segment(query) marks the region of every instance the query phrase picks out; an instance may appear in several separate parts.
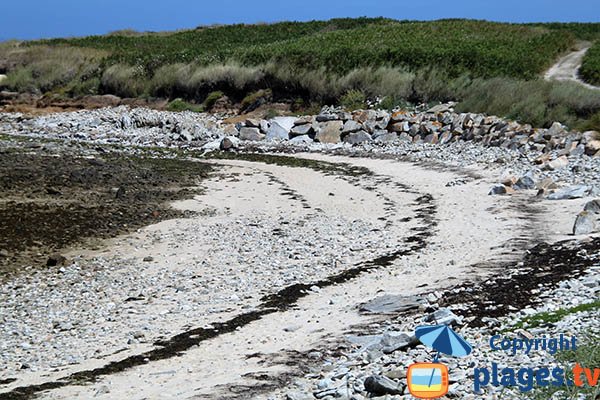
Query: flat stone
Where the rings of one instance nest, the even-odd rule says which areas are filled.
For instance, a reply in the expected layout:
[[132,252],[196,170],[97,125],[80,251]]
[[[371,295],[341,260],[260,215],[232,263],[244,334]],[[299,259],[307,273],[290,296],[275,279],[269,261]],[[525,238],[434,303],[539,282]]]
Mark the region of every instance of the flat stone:
[[562,200],[582,198],[586,196],[589,192],[591,188],[589,186],[581,185],[574,185],[576,186],[571,186],[557,191],[547,196],[547,200]]
[[241,127],[239,136],[241,140],[254,141],[259,141],[264,139],[265,135],[261,133],[259,129],[258,128],[250,127]]
[[297,125],[293,127],[290,131],[290,136],[294,137],[297,136],[307,135],[313,132],[313,128],[311,124],[304,124],[302,125]]
[[428,322],[432,323],[436,325],[454,325],[462,323],[461,318],[456,315],[450,310],[446,308],[442,308],[430,314],[423,319],[424,322]]
[[307,135],[303,135],[301,136],[296,136],[289,140],[289,143],[294,144],[306,144],[314,142],[312,141],[314,140]]
[[367,132],[363,131],[359,131],[357,132],[351,133],[345,136],[343,140],[345,143],[354,144],[358,144],[370,141],[373,139],[371,137]]
[[376,142],[384,143],[388,143],[397,141],[398,137],[397,133],[393,132],[391,133],[387,133],[377,136],[375,139]]
[[359,309],[362,313],[383,314],[395,314],[418,308],[423,303],[422,299],[416,296],[385,295],[384,295],[369,301],[361,305]]

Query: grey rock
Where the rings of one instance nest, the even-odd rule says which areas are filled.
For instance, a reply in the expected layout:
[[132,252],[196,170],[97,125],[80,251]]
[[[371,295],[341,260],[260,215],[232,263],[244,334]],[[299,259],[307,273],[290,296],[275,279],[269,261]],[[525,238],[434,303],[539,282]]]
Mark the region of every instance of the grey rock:
[[597,219],[595,215],[587,211],[582,211],[577,217],[573,229],[573,235],[579,235],[590,234],[596,230],[596,219]]
[[381,346],[381,351],[385,354],[390,354],[398,350],[401,350],[412,346],[418,343],[418,339],[414,336],[401,332],[385,332],[380,343],[382,347]]
[[271,124],[275,123],[277,124],[288,132],[293,128],[297,120],[297,118],[293,117],[288,117],[282,116],[280,117],[276,117],[272,119],[271,120]]
[[270,127],[268,129],[266,135],[266,140],[289,140],[289,130],[282,126],[276,121],[271,121]]
[[363,126],[359,123],[353,120],[349,120],[344,123],[342,130],[342,134],[347,134],[360,131],[363,130]]
[[393,314],[419,308],[423,301],[422,299],[416,296],[385,295],[380,297],[379,297],[365,303],[360,306],[359,310],[364,313],[381,314]]
[[372,140],[370,135],[367,132],[363,131],[359,131],[357,132],[351,133],[345,136],[343,140],[345,143],[354,144],[358,144],[370,141]]
[[427,109],[427,113],[442,113],[446,112],[451,111],[451,105],[449,104],[441,104],[433,107],[428,110]]
[[297,125],[293,127],[290,131],[290,136],[294,137],[297,136],[307,135],[313,132],[313,128],[311,124],[304,124],[302,125]]
[[384,376],[378,375],[372,375],[365,380],[364,385],[366,391],[378,395],[399,395],[404,393],[404,385],[396,382]]
[[393,133],[386,133],[382,135],[377,136],[375,139],[376,142],[387,143],[394,142],[398,140],[398,136],[397,133],[391,132]]
[[238,146],[237,145],[230,137],[226,137],[221,140],[219,148],[225,151],[230,150]]
[[294,144],[306,144],[311,143],[314,141],[307,135],[303,135],[301,136],[297,136],[289,140],[289,143]]
[[600,199],[594,199],[596,200],[589,201],[584,207],[584,211],[600,215]]
[[259,141],[263,139],[264,139],[265,135],[261,133],[259,129],[257,128],[242,127],[240,130],[240,134],[239,136],[241,140],[254,141]]
[[462,323],[461,318],[456,315],[450,310],[446,308],[442,308],[426,316],[423,320],[425,322],[429,322],[438,325],[457,325]]
[[530,171],[526,174],[520,177],[517,181],[513,186],[514,189],[519,190],[528,190],[535,189],[536,187],[536,181],[534,173]]
[[304,393],[299,391],[295,391],[293,392],[288,392],[286,395],[286,400],[314,400],[314,396],[312,394]]
[[510,194],[514,191],[513,189],[502,184],[497,184],[493,186],[488,194],[489,195],[503,195]]
[[270,122],[266,120],[261,120],[259,126],[261,133],[266,134],[270,126]]
[[256,119],[247,118],[244,124],[247,128],[248,127],[260,128],[262,120],[260,121]]
[[547,196],[547,200],[561,200],[582,198],[586,196],[590,191],[591,188],[589,186],[581,185],[574,185],[576,186],[571,186],[557,191]]
[[547,134],[551,136],[557,136],[566,133],[566,131],[563,125],[558,122],[554,122],[550,128],[548,129]]
[[319,128],[315,136],[315,140],[322,143],[339,143],[341,139],[341,132],[343,125],[342,121],[332,121],[319,124]]

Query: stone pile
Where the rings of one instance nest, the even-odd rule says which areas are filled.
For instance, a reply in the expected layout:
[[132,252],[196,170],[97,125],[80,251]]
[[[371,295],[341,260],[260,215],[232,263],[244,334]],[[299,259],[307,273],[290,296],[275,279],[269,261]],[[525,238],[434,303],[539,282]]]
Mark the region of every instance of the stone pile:
[[[318,115],[297,118],[289,117],[280,117],[269,120],[257,120],[249,119],[238,127],[240,139],[257,141],[264,140],[288,140],[293,143],[308,143],[312,142],[357,144],[373,141],[387,143],[400,142],[442,144],[459,141],[479,142],[486,146],[492,146],[524,151],[536,150],[547,154],[554,150],[560,150],[560,156],[584,155],[600,157],[600,133],[595,131],[581,132],[571,132],[559,123],[555,123],[548,129],[541,129],[496,117],[479,114],[454,112],[454,102],[436,106],[424,112],[414,112],[402,110],[391,113],[381,110],[360,110],[350,113],[340,108],[324,107]],[[554,160],[541,156],[538,162],[551,170],[560,168],[566,157]]]
[[76,112],[50,114],[31,118],[20,114],[5,113],[0,115],[0,132],[34,135],[49,137],[106,142],[117,142],[122,144],[151,145],[167,145],[185,142],[199,141],[204,142],[221,137],[227,130],[215,116],[208,114],[202,114],[191,112],[168,112],[142,108],[131,109],[125,106],[93,110],[84,110]]

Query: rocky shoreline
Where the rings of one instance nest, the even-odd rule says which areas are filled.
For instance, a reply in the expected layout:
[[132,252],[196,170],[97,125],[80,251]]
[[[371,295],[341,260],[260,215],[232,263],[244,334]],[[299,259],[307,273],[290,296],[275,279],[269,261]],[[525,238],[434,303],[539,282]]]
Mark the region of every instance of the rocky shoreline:
[[[508,220],[510,207],[523,215],[529,203],[558,212],[569,227],[559,235],[576,234],[570,241],[545,247],[537,242],[558,232],[536,232],[519,226],[520,235],[530,235],[512,250],[532,254],[529,260],[545,260],[540,264],[504,260],[488,277],[499,282],[504,275],[511,284],[532,276],[513,304],[470,295],[494,290],[480,281],[433,291],[423,289],[419,297],[392,295],[401,307],[383,316],[375,309],[373,322],[355,327],[354,334],[328,338],[334,342],[306,354],[311,370],[285,378],[285,389],[253,390],[256,398],[321,399],[410,398],[402,381],[406,364],[431,359],[424,346],[415,346],[413,332],[424,316],[435,313],[475,342],[477,362],[519,363],[535,366],[555,363],[554,358],[539,354],[517,359],[484,349],[491,333],[505,330],[511,335],[550,335],[564,333],[580,336],[600,328],[597,308],[568,315],[557,323],[515,329],[515,322],[537,314],[578,306],[597,299],[600,288],[600,263],[596,233],[600,228],[600,208],[594,198],[600,196],[600,135],[596,132],[569,132],[558,123],[545,130],[481,115],[454,113],[450,103],[421,112],[347,111],[325,107],[318,116],[277,118],[232,125],[212,114],[174,113],[122,107],[31,117],[20,114],[0,114],[1,153],[57,148],[86,157],[101,158],[106,151],[190,159],[229,168],[223,176],[213,176],[207,185],[214,195],[229,185],[243,191],[240,198],[259,211],[228,220],[239,205],[226,197],[206,198],[199,212],[217,219],[206,226],[178,220],[168,235],[161,231],[128,239],[132,248],[122,247],[119,254],[82,258],[55,271],[20,277],[0,287],[0,308],[4,316],[2,336],[8,338],[0,349],[4,369],[0,371],[0,387],[13,384],[13,376],[66,368],[99,356],[111,358],[116,354],[97,353],[99,346],[132,354],[143,352],[178,333],[167,325],[195,327],[204,323],[209,331],[213,317],[228,317],[240,312],[260,310],[262,296],[277,288],[319,296],[326,288],[297,286],[345,272],[349,266],[397,251],[397,235],[404,235],[404,245],[426,243],[438,231],[437,200],[420,190],[418,177],[404,185],[400,176],[394,184],[386,174],[377,175],[365,167],[307,159],[306,154],[374,161],[379,169],[387,162],[406,162],[441,176],[432,187],[445,194],[475,185],[488,202],[502,202],[506,208],[497,223]],[[521,398],[518,389],[499,392],[492,387],[477,395],[471,389],[473,362],[441,359],[451,367],[451,398]],[[274,190],[287,203],[263,204],[251,197]],[[293,177],[301,168],[308,178],[326,182],[312,191]],[[210,243],[210,254],[201,261],[193,254],[207,251],[186,243]],[[338,215],[335,207],[324,213],[324,199],[349,209]],[[184,263],[169,265],[168,256],[190,257]],[[302,326],[287,325],[285,334],[292,335]],[[39,315],[42,303],[51,311],[46,319]],[[282,208],[275,219],[265,207]],[[215,265],[227,265],[227,270],[215,271]],[[452,194],[458,211],[460,195]],[[498,312],[485,313],[486,304]],[[325,199],[310,197],[320,191]],[[305,160],[292,168],[292,160]],[[88,324],[96,320],[102,330]],[[99,394],[111,396],[109,388]],[[131,276],[132,266],[140,275]],[[432,247],[443,248],[442,241]]]

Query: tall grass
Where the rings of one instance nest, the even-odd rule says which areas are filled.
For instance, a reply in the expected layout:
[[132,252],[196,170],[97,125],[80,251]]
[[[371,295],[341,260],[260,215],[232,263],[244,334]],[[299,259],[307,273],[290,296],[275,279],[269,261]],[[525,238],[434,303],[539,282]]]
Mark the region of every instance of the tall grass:
[[99,74],[101,62],[108,53],[101,51],[87,48],[39,46],[28,46],[18,42],[10,42],[0,45],[0,60],[3,60],[0,68],[6,71],[7,79],[2,82],[2,86],[8,89],[22,92],[45,93],[78,81],[88,81]]

